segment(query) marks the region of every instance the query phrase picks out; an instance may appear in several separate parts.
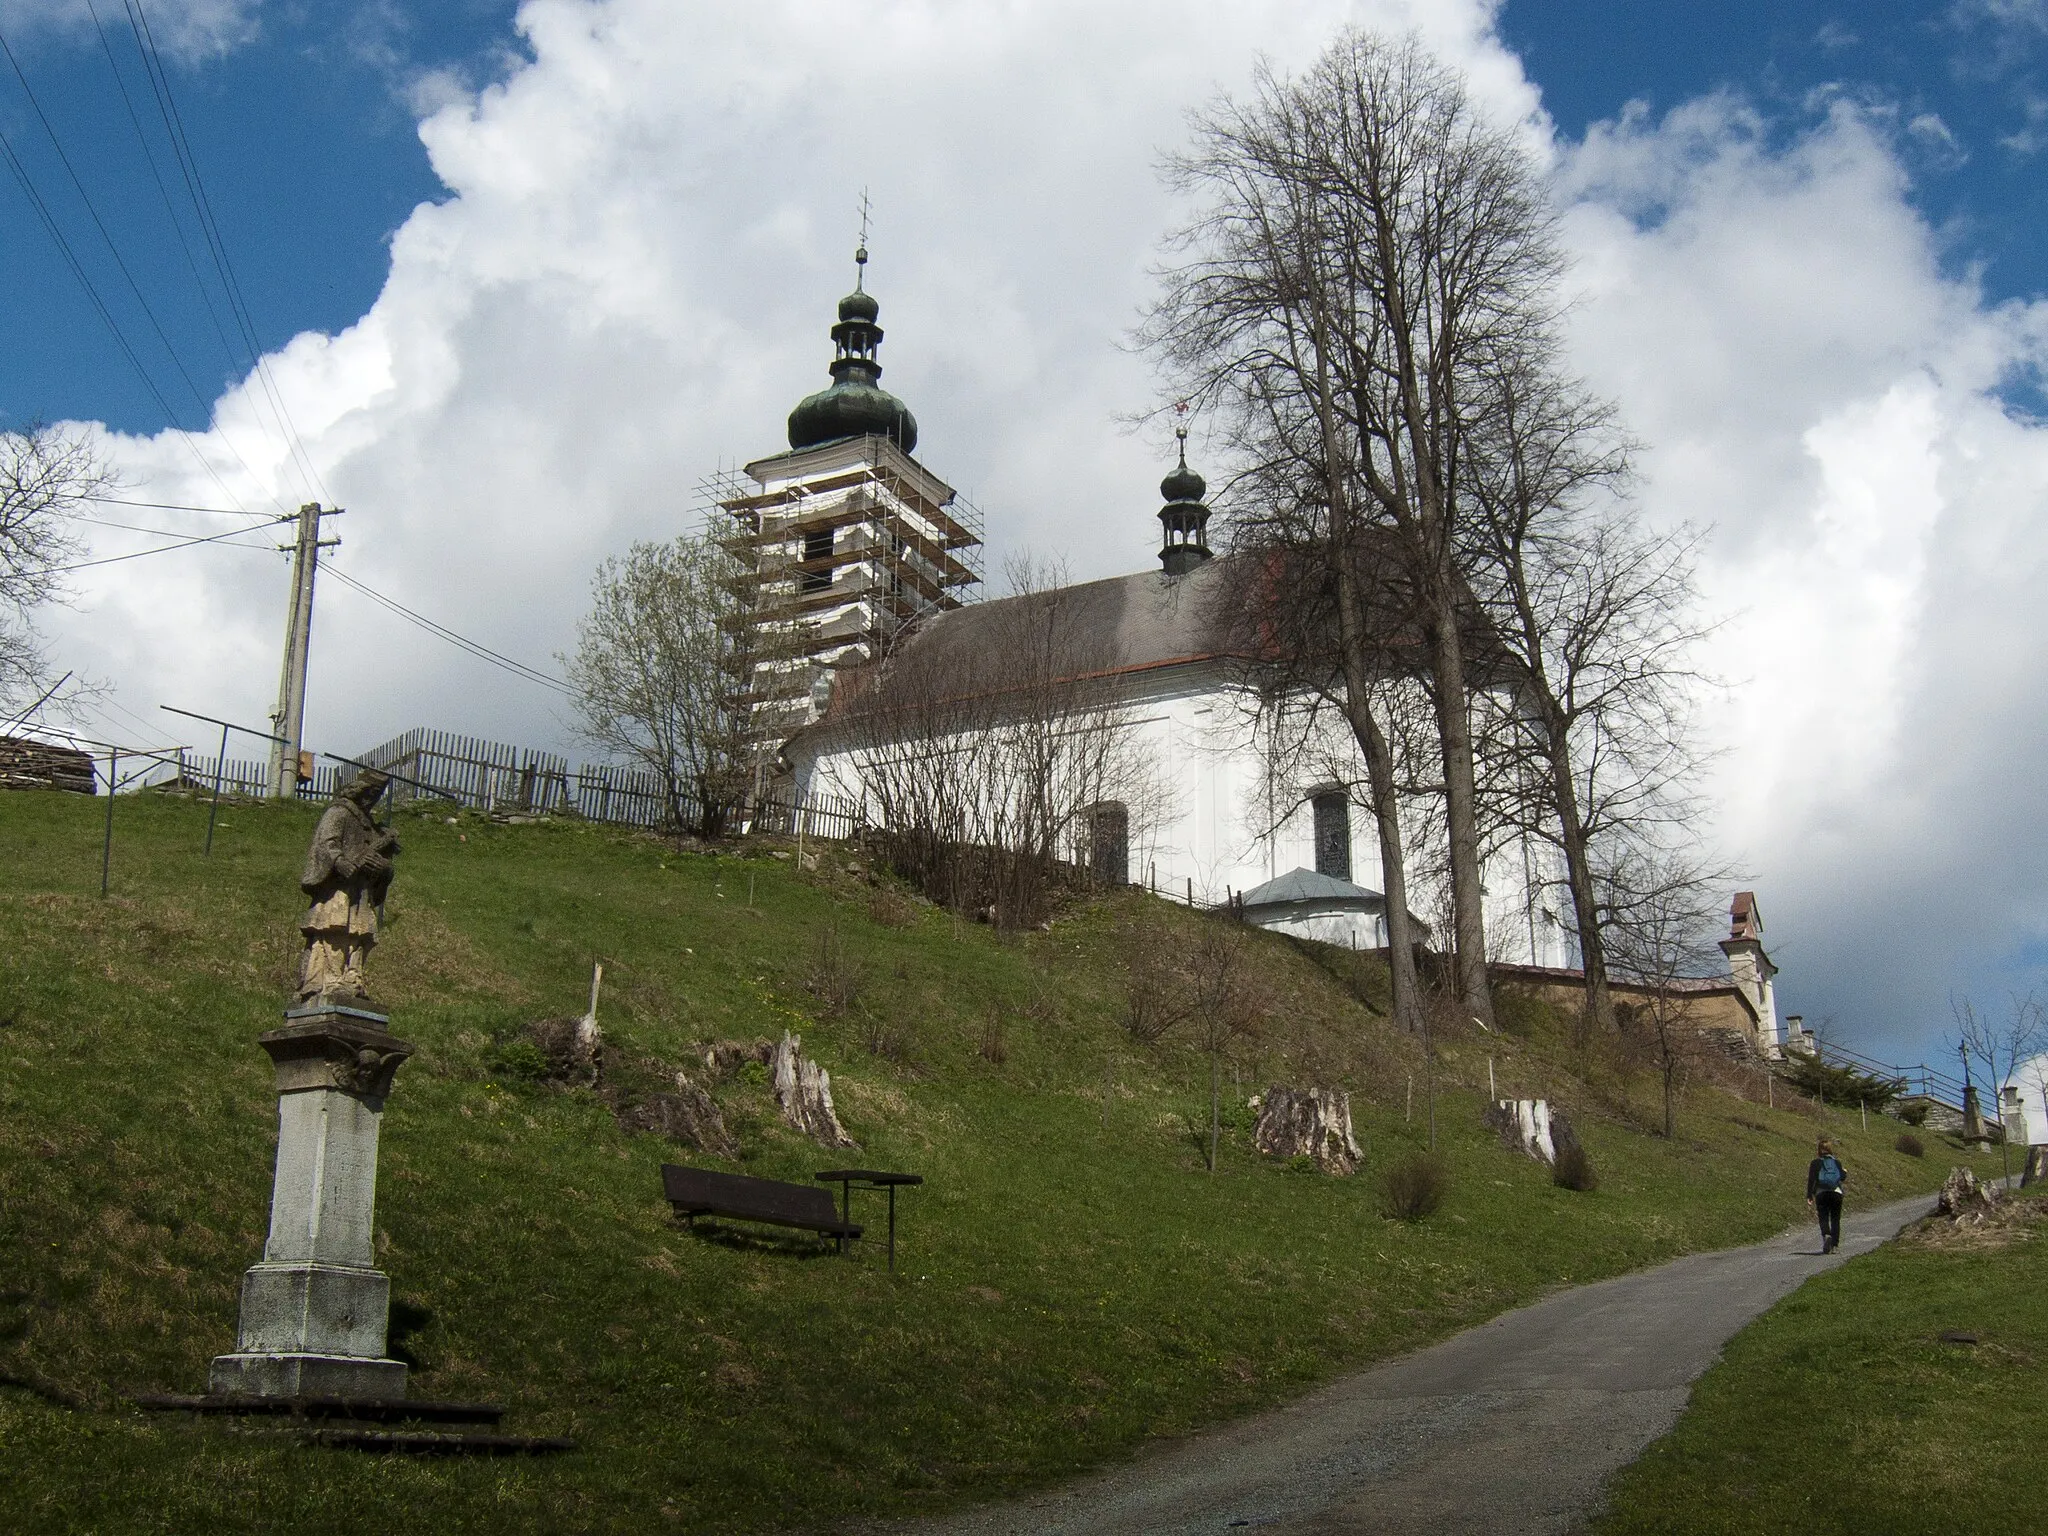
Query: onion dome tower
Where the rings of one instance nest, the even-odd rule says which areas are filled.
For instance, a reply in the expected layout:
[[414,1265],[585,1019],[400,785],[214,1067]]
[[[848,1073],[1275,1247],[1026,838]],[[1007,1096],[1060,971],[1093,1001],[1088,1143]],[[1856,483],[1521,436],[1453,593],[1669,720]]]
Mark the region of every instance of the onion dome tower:
[[1206,542],[1206,527],[1211,511],[1202,499],[1207,489],[1203,477],[1188,467],[1185,455],[1187,432],[1184,425],[1176,428],[1180,451],[1178,466],[1162,480],[1160,489],[1165,502],[1158,515],[1164,529],[1160,561],[1168,576],[1182,576],[1212,558]]
[[907,455],[915,451],[918,427],[908,407],[877,384],[882,371],[876,355],[884,333],[877,323],[879,303],[864,291],[864,268],[869,256],[864,244],[856,250],[857,278],[855,290],[839,301],[837,322],[830,331],[837,353],[830,367],[833,385],[802,400],[788,417],[788,439],[792,450],[802,450],[842,439],[872,435],[889,439]]

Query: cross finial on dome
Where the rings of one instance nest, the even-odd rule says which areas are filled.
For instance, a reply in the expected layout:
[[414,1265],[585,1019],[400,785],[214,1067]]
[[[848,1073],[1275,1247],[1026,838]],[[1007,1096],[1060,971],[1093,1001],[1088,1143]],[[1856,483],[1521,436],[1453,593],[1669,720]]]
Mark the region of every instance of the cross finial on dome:
[[868,191],[864,188],[861,195],[860,208],[860,234],[855,256],[857,268],[856,292],[863,292],[864,269],[868,259],[867,243],[871,208]]

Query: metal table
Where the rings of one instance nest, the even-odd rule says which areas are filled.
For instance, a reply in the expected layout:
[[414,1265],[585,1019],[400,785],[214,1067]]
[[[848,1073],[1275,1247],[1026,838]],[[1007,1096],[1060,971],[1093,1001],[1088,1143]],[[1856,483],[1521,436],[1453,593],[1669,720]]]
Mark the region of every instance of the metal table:
[[920,1185],[924,1182],[922,1176],[906,1173],[860,1169],[841,1169],[817,1172],[814,1177],[821,1182],[839,1182],[842,1186],[842,1219],[850,1223],[850,1190],[855,1187],[887,1189],[889,1197],[888,1269],[893,1275],[896,1227],[895,1194],[897,1187]]

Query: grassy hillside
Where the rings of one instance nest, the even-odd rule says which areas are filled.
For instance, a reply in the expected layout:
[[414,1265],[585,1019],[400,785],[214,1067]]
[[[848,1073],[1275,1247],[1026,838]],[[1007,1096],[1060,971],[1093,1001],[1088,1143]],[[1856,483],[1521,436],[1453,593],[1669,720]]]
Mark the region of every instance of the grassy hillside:
[[[1521,1037],[1450,1041],[1438,1114],[1452,1192],[1440,1213],[1414,1226],[1381,1217],[1379,1172],[1421,1144],[1424,1102],[1418,1053],[1366,1005],[1379,978],[1255,935],[1271,1025],[1234,1067],[1220,1170],[1206,1174],[1189,1122],[1206,1120],[1207,1065],[1183,1044],[1140,1047],[1119,1024],[1130,959],[1185,952],[1203,919],[1137,895],[1095,901],[1018,942],[869,887],[833,849],[809,872],[787,858],[695,854],[611,829],[412,814],[373,983],[419,1054],[402,1072],[384,1120],[377,1251],[394,1284],[394,1344],[414,1362],[413,1395],[503,1401],[520,1432],[573,1434],[581,1449],[544,1462],[378,1461],[125,1408],[124,1392],[200,1390],[210,1356],[233,1347],[239,1277],[262,1247],[276,1121],[270,1069],[253,1036],[277,1022],[298,949],[296,872],[313,816],[300,806],[228,806],[210,860],[200,858],[205,807],[147,795],[119,802],[111,897],[98,897],[101,801],[0,794],[0,1510],[0,1526],[26,1530],[386,1531],[404,1520],[451,1532],[770,1528],[929,1508],[1016,1489],[1286,1395],[1339,1369],[1411,1347],[1562,1284],[1762,1235],[1803,1214],[1800,1181],[1816,1116],[1695,1089],[1674,1142],[1643,1135],[1653,1088],[1619,1077],[1590,1090],[1569,1078],[1540,1009],[1519,1010]],[[692,1067],[707,1041],[796,1031],[828,1068],[861,1164],[919,1171],[930,1182],[903,1198],[901,1265],[892,1281],[874,1243],[845,1260],[771,1236],[682,1230],[659,1199],[658,1164],[684,1155],[660,1138],[624,1135],[595,1094],[534,1082],[513,1042],[525,1021],[581,1011],[593,958],[608,966],[603,1024],[611,1050]],[[1269,1163],[1248,1151],[1245,1097],[1269,1080],[1347,1085],[1369,1167],[1351,1180]],[[1502,1086],[1570,1103],[1603,1179],[1593,1195],[1562,1191],[1479,1128],[1489,1053]],[[764,1087],[739,1078],[718,1090],[752,1172],[799,1179],[838,1161],[781,1130]],[[1865,1199],[1932,1185],[1956,1156],[1898,1157],[1889,1125],[1829,1114]]]
[[2048,1528],[2038,1497],[2040,1403],[2048,1392],[2048,1312],[2040,1303],[2048,1277],[2048,1203],[2036,1195],[2012,1203],[2000,1221],[1974,1228],[1931,1219],[1893,1244],[1811,1282],[1732,1340],[1724,1360],[1703,1378],[1676,1429],[1617,1479],[1597,1531],[1603,1536],[1770,1536],[1791,1529],[1814,1536],[1857,1536],[1876,1531],[2006,1536]]

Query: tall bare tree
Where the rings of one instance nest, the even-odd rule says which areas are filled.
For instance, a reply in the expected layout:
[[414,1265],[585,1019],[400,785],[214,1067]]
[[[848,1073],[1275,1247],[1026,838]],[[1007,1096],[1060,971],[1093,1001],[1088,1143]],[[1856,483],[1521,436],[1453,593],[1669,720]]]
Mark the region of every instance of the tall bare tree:
[[[1364,804],[1373,817],[1386,916],[1393,1015],[1410,1033],[1424,1027],[1417,972],[1400,767],[1405,726],[1413,723],[1403,695],[1415,659],[1394,616],[1403,605],[1387,584],[1384,567],[1339,543],[1327,501],[1297,495],[1281,476],[1269,472],[1249,477],[1239,488],[1243,507],[1233,532],[1240,548],[1220,597],[1237,652],[1249,659],[1242,697],[1252,702],[1269,778],[1299,778],[1306,769],[1315,777],[1348,784],[1355,762],[1363,767]],[[1341,720],[1354,752],[1336,754],[1324,728],[1332,715]]]
[[[1474,679],[1470,598],[1460,563],[1471,436],[1491,407],[1487,391],[1505,359],[1549,346],[1553,290],[1562,264],[1533,166],[1512,132],[1482,120],[1457,77],[1416,42],[1355,31],[1342,34],[1307,73],[1293,80],[1262,72],[1247,101],[1224,100],[1195,119],[1193,149],[1169,162],[1170,179],[1206,204],[1172,245],[1181,259],[1162,273],[1164,291],[1143,331],[1177,377],[1177,393],[1230,407],[1239,444],[1256,463],[1293,463],[1326,512],[1346,681],[1365,670],[1364,639],[1371,623],[1355,573],[1372,532],[1384,529],[1406,580],[1437,719],[1459,994],[1470,1013],[1490,1021],[1471,702]],[[1373,758],[1372,731],[1361,722],[1361,747]]]
[[733,560],[708,532],[633,545],[626,557],[605,559],[593,579],[592,607],[580,623],[576,652],[561,658],[576,695],[580,733],[590,744],[638,763],[655,773],[662,786],[671,823],[710,836],[722,835],[746,791],[747,775],[745,720],[734,697],[741,685],[733,654],[749,627],[740,622]]
[[82,432],[34,423],[26,428],[0,430],[0,720],[31,704],[48,686],[46,655],[33,623],[33,610],[61,596],[63,567],[82,547],[69,520],[116,481],[91,439]]
[[1629,881],[1607,878],[1688,837],[1696,807],[1692,787],[1702,760],[1691,730],[1691,705],[1701,680],[1695,657],[1708,628],[1698,620],[1691,530],[1655,531],[1641,525],[1625,496],[1629,453],[1607,407],[1546,358],[1525,355],[1493,382],[1491,416],[1473,436],[1465,570],[1493,621],[1491,631],[1513,683],[1513,707],[1494,715],[1507,781],[1528,791],[1498,796],[1508,823],[1553,845],[1561,855],[1586,987],[1581,1033],[1614,1025],[1607,973],[1606,928],[1629,918],[1616,905],[1629,896]]

